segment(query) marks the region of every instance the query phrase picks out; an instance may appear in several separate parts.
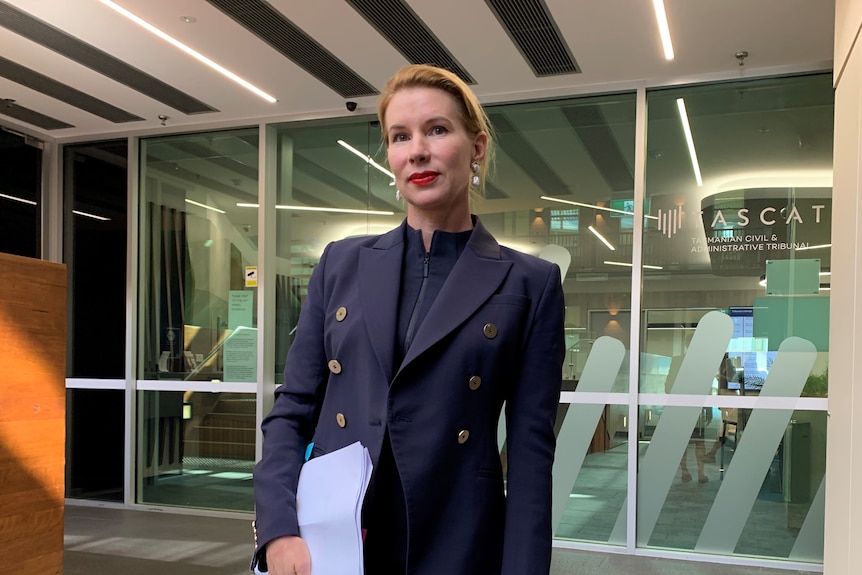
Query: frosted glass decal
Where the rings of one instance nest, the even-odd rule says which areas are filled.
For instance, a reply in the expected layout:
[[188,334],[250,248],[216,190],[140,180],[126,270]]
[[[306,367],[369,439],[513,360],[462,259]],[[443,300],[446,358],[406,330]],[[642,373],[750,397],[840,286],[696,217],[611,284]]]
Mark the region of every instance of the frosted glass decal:
[[[649,446],[640,466],[637,529],[637,540],[639,545],[647,545],[666,499],[682,456],[687,446],[692,432],[702,411],[700,407],[676,407],[666,406],[653,435]],[[705,315],[699,322],[670,391],[671,394],[709,395],[717,367],[721,365],[722,359],[732,336],[733,324],[730,317],[720,312],[712,311]]]
[[[778,410],[754,409],[736,451],[733,462],[728,469],[695,548],[697,552],[720,553],[733,553],[746,522],[750,514],[764,479],[792,415],[793,410]],[[799,397],[816,358],[816,350],[812,342],[791,336],[782,342],[761,392],[760,397]]]
[[608,542],[625,542],[627,538],[626,523],[627,525],[627,496],[623,502],[622,506]]
[[[570,404],[559,432],[557,443],[558,447],[553,468],[553,492],[552,525],[556,527],[559,523],[568,501],[603,410],[605,406],[600,404]],[[610,392],[625,357],[625,348],[622,342],[612,337],[604,336],[596,340],[588,357],[575,393],[596,392],[606,393]]]
[[824,554],[825,486],[825,477],[824,477],[811,504],[794,546],[789,556],[791,560],[807,562],[822,562]]

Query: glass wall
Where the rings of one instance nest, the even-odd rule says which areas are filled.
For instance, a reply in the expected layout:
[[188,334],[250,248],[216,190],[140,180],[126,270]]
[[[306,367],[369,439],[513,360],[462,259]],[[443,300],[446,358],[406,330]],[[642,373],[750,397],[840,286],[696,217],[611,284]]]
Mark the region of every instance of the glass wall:
[[67,480],[66,497],[76,499],[89,499],[122,502],[124,498],[124,452],[126,423],[125,412],[125,390],[103,389],[66,389],[67,456],[66,467]]
[[646,443],[639,462],[637,543],[644,547],[819,562],[823,551],[823,484],[826,438],[826,401],[813,399],[827,396],[833,98],[830,74],[647,91],[648,109],[644,253],[643,308],[640,439]]
[[[125,377],[126,352],[127,200],[128,193],[127,166],[128,145],[126,140],[68,146],[64,148],[64,261],[67,265],[68,325],[67,378],[115,380],[118,389],[93,389],[73,388],[67,389],[67,495],[74,498],[122,501],[124,497]],[[86,386],[85,382],[77,381],[74,386]]]
[[[558,263],[563,271],[567,347],[557,428],[553,515],[555,537],[566,545],[613,545],[650,554],[694,554],[814,565],[822,561],[831,215],[832,93],[829,74],[647,90],[639,108],[635,92],[488,107],[500,149],[486,196],[472,207],[500,243]],[[377,123],[371,117],[276,125],[274,150],[259,150],[257,128],[141,140],[139,307],[137,363],[137,502],[250,512],[258,396],[257,329],[275,323],[275,383],[279,383],[309,277],[329,241],[385,232],[401,224],[406,207],[396,199]],[[274,154],[275,203],[275,311],[258,321],[258,157]],[[635,170],[636,149],[643,163],[645,174]],[[505,428],[498,437],[505,462]]]
[[65,225],[64,260],[68,267],[69,323],[69,347],[67,355],[67,375],[73,378],[121,379],[125,377],[125,322],[127,258],[127,165],[128,145],[126,140],[107,142],[100,142],[64,147]]
[[256,205],[258,197],[258,132],[257,128],[183,135],[141,140],[140,214],[141,228],[139,301],[140,305],[137,377],[150,382],[138,398],[138,498],[140,502],[213,508],[252,510],[250,475],[255,453],[255,396],[241,391],[254,391],[257,380],[257,295],[258,233]]
[[[292,124],[277,130],[278,159],[276,229],[276,333],[275,366],[276,382],[281,384],[285,358],[307,290],[307,282],[325,247],[331,241],[353,236],[382,233],[396,227],[404,216],[403,206],[396,201],[392,175],[385,167],[386,162],[379,125],[373,121],[357,122],[351,118],[350,122],[317,122]],[[257,210],[250,210],[251,217],[257,217]]]
[[[496,164],[484,198],[472,207],[500,243],[560,264],[567,298],[566,323],[567,350],[564,372],[566,392],[557,425],[560,441],[555,481],[559,488],[554,511],[557,537],[595,542],[625,544],[629,365],[631,276],[634,224],[634,187],[635,93],[493,107],[488,110],[498,145]],[[397,201],[377,121],[290,124],[278,130],[277,325],[276,374],[280,376],[310,274],[328,242],[356,235],[381,234],[399,225],[405,216],[405,205]],[[582,404],[576,395],[581,391],[602,394],[598,404]],[[582,387],[579,382],[589,369],[593,374]],[[505,434],[501,428],[500,442],[505,456]]]
[[143,391],[138,393],[139,464],[138,499],[140,503],[233,511],[253,511],[252,470],[255,453],[255,395],[226,392],[177,391]]
[[0,129],[0,252],[35,258],[41,258],[41,206],[42,170],[42,151],[37,141]]

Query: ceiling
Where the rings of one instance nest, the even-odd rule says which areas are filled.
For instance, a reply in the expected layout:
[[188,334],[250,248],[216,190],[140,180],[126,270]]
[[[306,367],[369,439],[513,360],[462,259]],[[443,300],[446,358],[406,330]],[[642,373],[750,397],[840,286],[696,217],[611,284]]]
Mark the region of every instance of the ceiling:
[[[330,213],[294,216],[292,235],[314,252],[334,238],[391,228],[404,215],[388,179],[334,143],[341,138],[386,164],[375,119],[377,94],[393,71],[411,62],[431,62],[449,67],[467,79],[487,108],[498,137],[498,162],[485,200],[477,210],[488,223],[510,212],[567,207],[539,199],[543,194],[593,204],[633,198],[636,126],[634,89],[832,70],[834,7],[833,0],[665,0],[676,59],[664,59],[651,0],[315,0],[117,0],[121,6],[278,99],[270,103],[175,48],[97,0],[0,0],[0,100],[0,126],[44,140],[68,143],[130,135],[153,136],[275,123],[291,145],[291,181],[279,181],[280,201],[309,206],[393,210],[396,216],[369,219]],[[776,84],[767,80],[740,85],[727,82],[651,94],[647,130],[647,192],[653,212],[685,203],[692,231],[668,240],[651,263],[719,273],[759,275],[766,252],[722,260],[690,250],[691,238],[705,234],[695,211],[717,194],[748,189],[810,188],[799,197],[831,193],[832,96],[829,75]],[[251,246],[257,235],[256,211],[236,204],[256,201],[258,186],[258,135],[251,129],[144,141],[147,174],[176,187],[179,206],[206,215],[206,210],[181,204],[184,197],[223,209],[231,230],[243,230]],[[571,267],[582,272],[629,274],[603,264],[604,247],[586,232]],[[703,186],[696,187],[674,100],[684,93],[703,173]],[[581,213],[582,230],[592,221],[619,247],[631,236],[631,224],[589,211]],[[105,161],[105,150],[94,146],[86,153]],[[561,103],[549,100],[578,95],[583,97]],[[533,103],[500,107],[494,105],[521,101]],[[296,121],[334,119],[307,125]],[[738,51],[749,53],[740,66]]]
[[[374,114],[377,93],[394,70],[412,61],[439,63],[460,70],[484,103],[546,98],[582,93],[608,92],[639,85],[666,84],[694,76],[703,79],[746,77],[775,71],[832,68],[834,4],[831,0],[665,0],[676,59],[665,61],[650,0],[317,0],[313,2],[262,0],[117,0],[119,5],[275,97],[278,102],[270,103],[175,48],[97,0],[0,0],[0,97],[8,102],[0,108],[0,124],[43,139],[63,141],[130,133],[145,134],[200,128],[352,115],[345,107],[347,100],[358,103],[353,115]],[[734,54],[743,49],[750,54],[741,67]]]

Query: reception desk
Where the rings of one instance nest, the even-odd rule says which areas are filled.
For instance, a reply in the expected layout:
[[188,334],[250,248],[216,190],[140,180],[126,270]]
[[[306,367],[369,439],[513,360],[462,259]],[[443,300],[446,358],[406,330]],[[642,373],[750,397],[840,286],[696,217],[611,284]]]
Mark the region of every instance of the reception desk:
[[64,471],[65,457],[65,364],[66,342],[66,271],[63,265],[0,253],[0,392],[0,563],[6,572],[22,575],[61,575],[63,568]]

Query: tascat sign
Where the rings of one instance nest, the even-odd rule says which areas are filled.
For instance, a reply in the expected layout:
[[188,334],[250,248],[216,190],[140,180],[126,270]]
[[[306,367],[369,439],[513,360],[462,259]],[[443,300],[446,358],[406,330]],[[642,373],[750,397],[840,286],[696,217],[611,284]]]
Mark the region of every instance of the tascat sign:
[[[758,215],[759,221],[765,225],[775,225],[779,220],[784,220],[785,225],[795,222],[802,224],[806,222],[795,204],[791,204],[791,208],[789,211],[784,208],[766,207],[761,210]],[[746,208],[736,210],[737,221],[729,225],[722,210],[717,210],[714,215],[711,226],[715,230],[719,224],[725,228],[730,225],[741,227],[747,227],[751,220],[749,216],[750,210]],[[821,223],[821,211],[826,207],[824,203],[810,206],[813,213],[813,219],[814,223]],[[779,219],[776,219],[776,214],[779,214]],[[785,215],[781,216],[782,211]]]
[[701,201],[699,207],[675,204],[670,197],[653,197],[655,228],[666,240],[674,238],[672,250],[680,257],[682,251],[693,255],[709,253],[713,272],[738,273],[747,269],[759,269],[765,259],[785,259],[788,252],[829,246],[831,234],[831,190],[812,190],[807,198],[804,192],[787,189],[764,190],[736,190],[708,196]]

